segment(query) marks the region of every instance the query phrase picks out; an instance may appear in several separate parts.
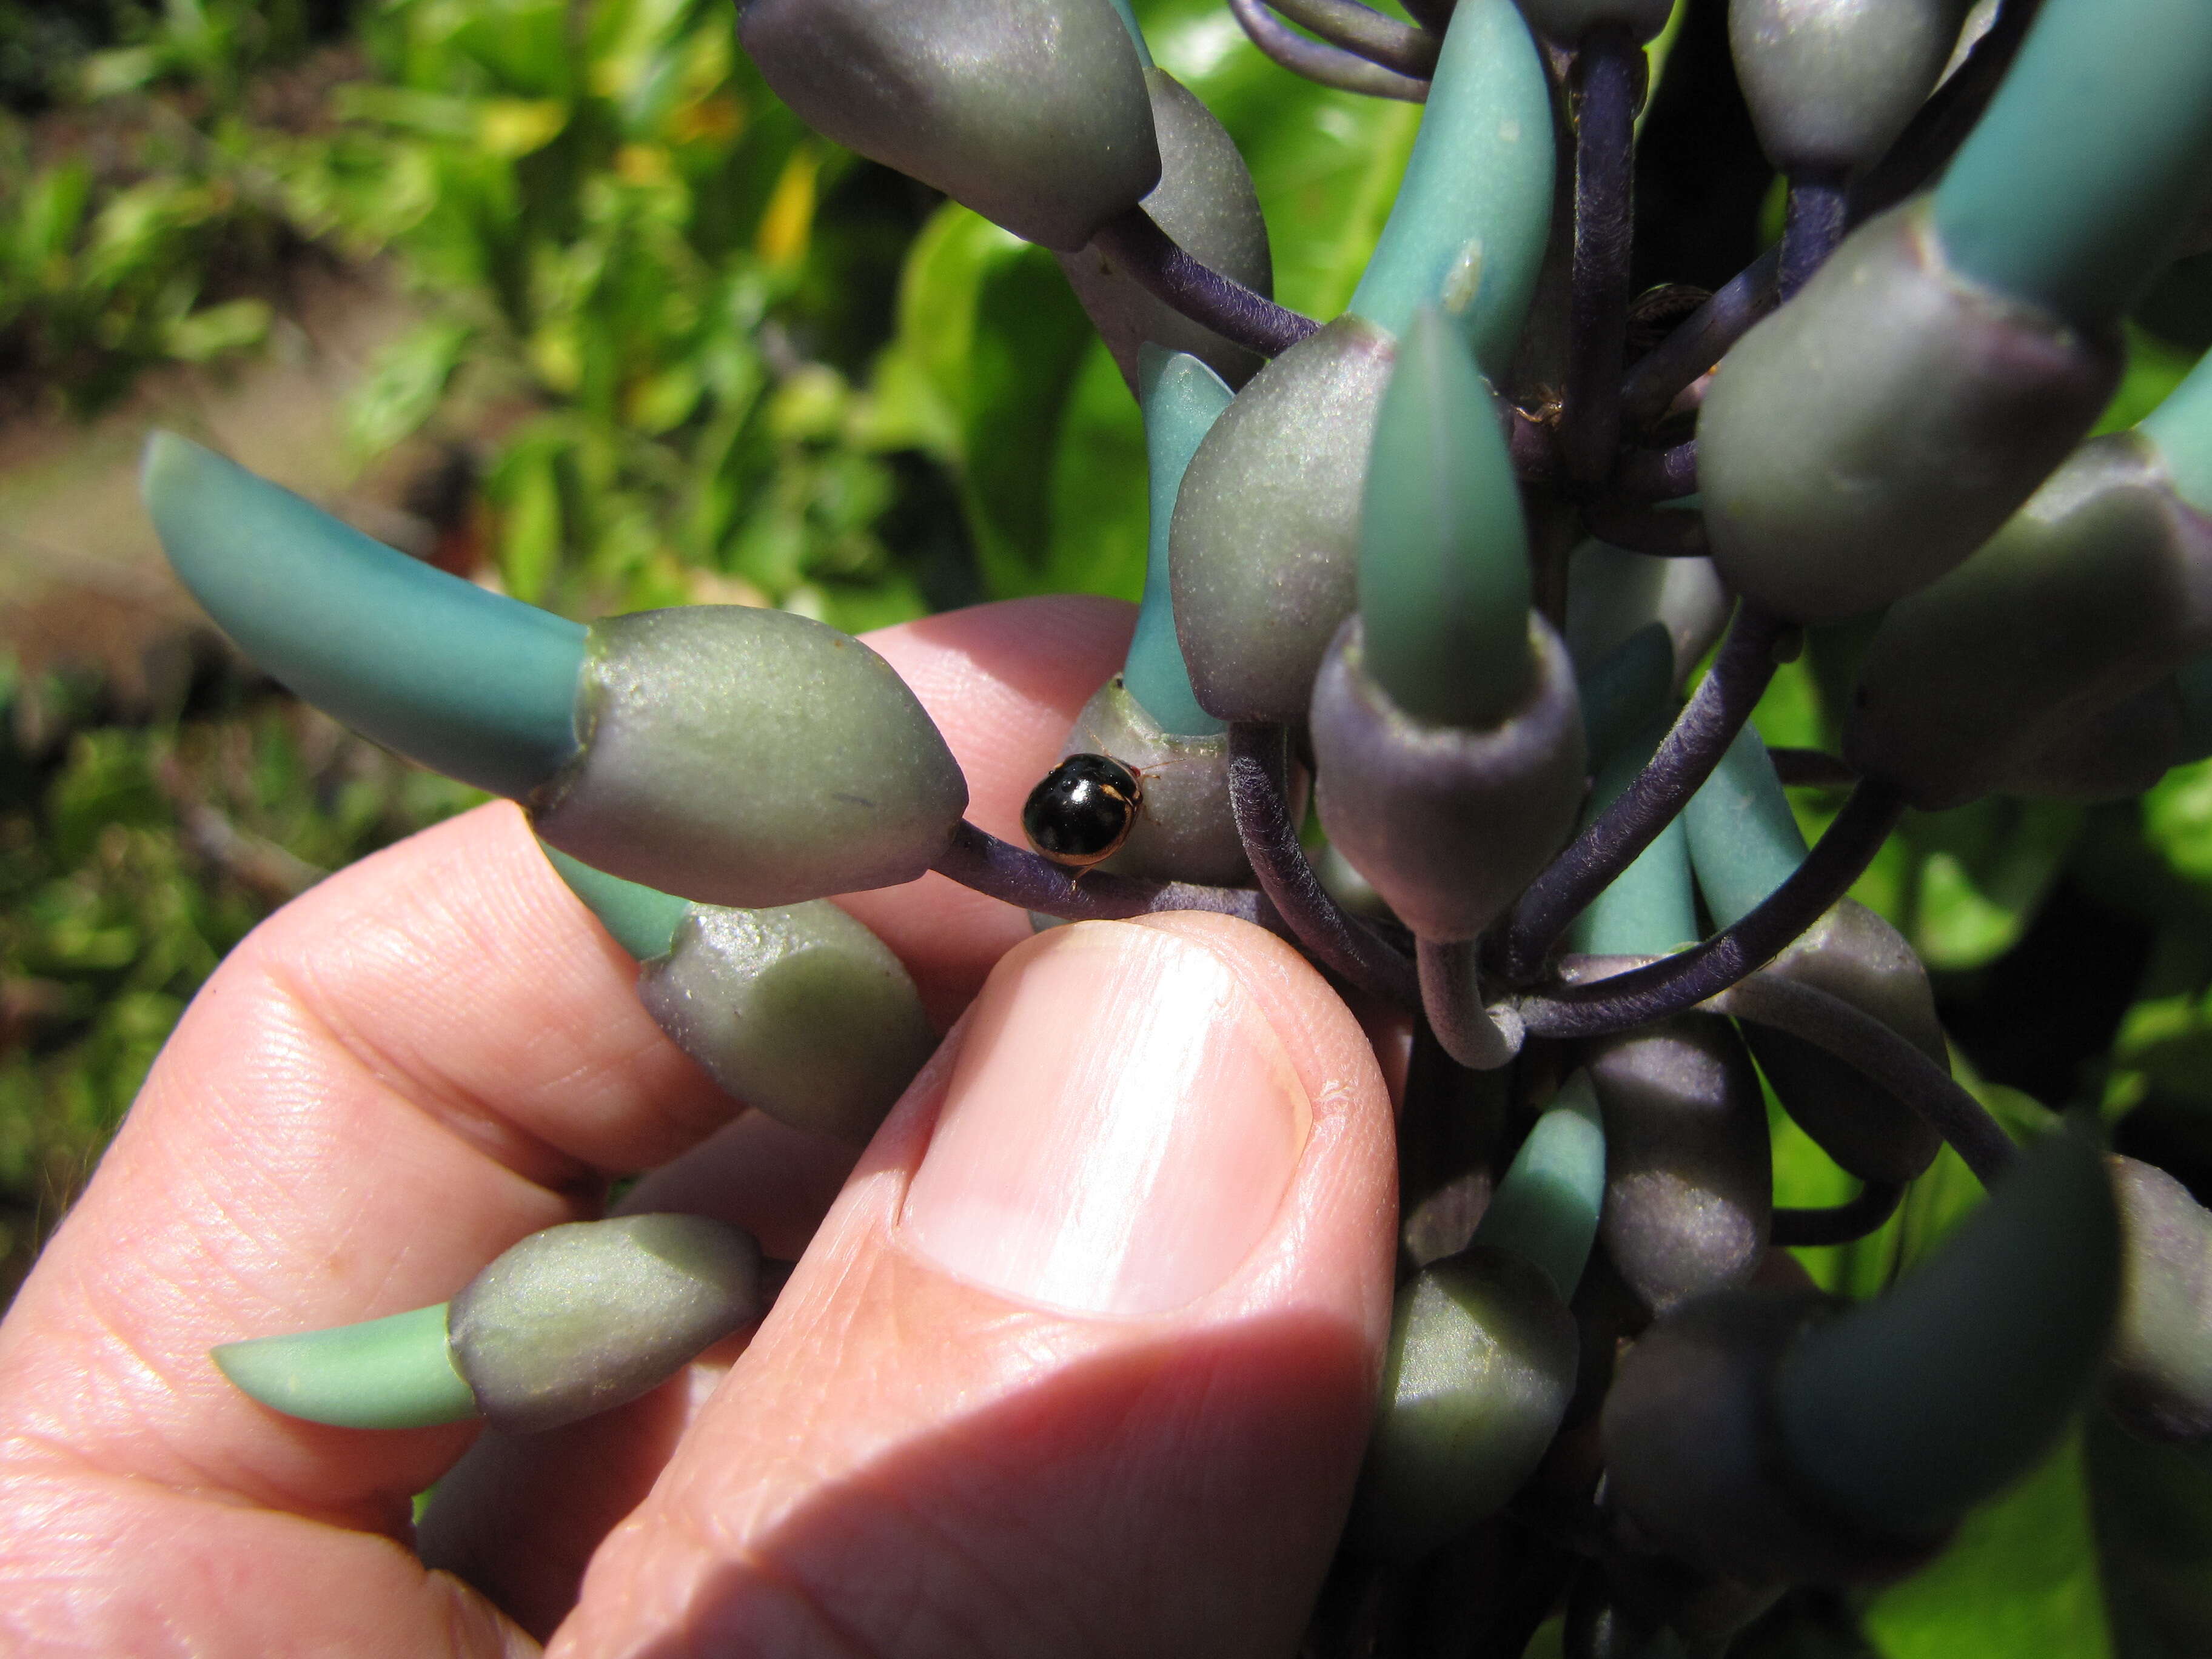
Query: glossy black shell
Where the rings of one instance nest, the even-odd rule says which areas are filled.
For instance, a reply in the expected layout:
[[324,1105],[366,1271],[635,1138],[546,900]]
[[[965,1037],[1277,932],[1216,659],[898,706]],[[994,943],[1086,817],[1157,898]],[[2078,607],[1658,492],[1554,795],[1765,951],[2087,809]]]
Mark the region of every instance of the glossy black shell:
[[1079,867],[1095,864],[1111,855],[1126,840],[1135,823],[1141,801],[1141,786],[1136,775],[1120,763],[1102,754],[1078,753],[1063,758],[1030,793],[1023,810],[1023,828],[1033,848],[1058,863]]

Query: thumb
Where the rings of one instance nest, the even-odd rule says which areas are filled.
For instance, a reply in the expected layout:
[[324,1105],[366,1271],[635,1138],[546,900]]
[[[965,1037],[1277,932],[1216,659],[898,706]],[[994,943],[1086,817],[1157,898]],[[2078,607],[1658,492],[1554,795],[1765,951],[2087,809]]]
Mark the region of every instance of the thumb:
[[1294,1646],[1341,1524],[1363,1448],[1389,1316],[1394,1200],[1390,1111],[1376,1064],[1351,1013],[1288,946],[1241,921],[1189,914],[1056,928],[1007,953],[964,1020],[881,1130],[766,1322],[643,1504],[599,1551],[553,1654],[995,1655],[1280,1655]]

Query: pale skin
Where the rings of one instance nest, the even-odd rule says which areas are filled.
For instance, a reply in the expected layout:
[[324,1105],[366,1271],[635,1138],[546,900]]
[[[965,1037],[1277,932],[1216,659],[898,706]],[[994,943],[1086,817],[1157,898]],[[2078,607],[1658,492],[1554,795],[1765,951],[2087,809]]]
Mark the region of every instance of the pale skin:
[[[471,812],[329,878],[253,933],[193,1003],[93,1183],[0,1325],[0,1647],[22,1654],[554,1655],[1283,1656],[1294,1648],[1350,1501],[1388,1322],[1395,1200],[1389,1101],[1372,1048],[1345,1005],[1287,945],[1242,922],[1188,914],[1031,938],[1024,917],[938,878],[848,901],[908,964],[948,1042],[855,1164],[854,1152],[742,1111],[661,1036],[633,996],[634,965],[552,873],[512,805]],[[317,1427],[276,1415],[228,1387],[206,1354],[227,1339],[348,1322],[445,1300],[507,1244],[543,1226],[598,1215],[611,1176],[653,1169],[629,1205],[722,1215],[800,1264],[766,1322],[634,1405],[546,1436],[503,1439],[471,1425],[385,1434]],[[1087,693],[1118,665],[1129,617],[1099,601],[1053,599],[953,614],[872,638],[931,708],[970,780],[973,820],[1005,836]],[[1109,1285],[1082,1278],[1083,1255],[1054,1256],[1048,1297],[1007,1293],[1043,1268],[988,1259],[1000,1236],[975,1219],[987,1200],[1047,1231],[1129,1181],[1152,1183]],[[1048,1098],[1079,1127],[1152,1113],[1182,1164],[1091,1169],[1079,1134],[1057,1148],[1070,1178],[1022,1192],[1022,1102]],[[1111,1110],[1072,1097],[1071,1073],[1105,1092],[1138,1078]],[[417,1539],[410,1498],[442,1482]],[[1220,1167],[1211,1188],[1182,1191],[1177,1171]]]

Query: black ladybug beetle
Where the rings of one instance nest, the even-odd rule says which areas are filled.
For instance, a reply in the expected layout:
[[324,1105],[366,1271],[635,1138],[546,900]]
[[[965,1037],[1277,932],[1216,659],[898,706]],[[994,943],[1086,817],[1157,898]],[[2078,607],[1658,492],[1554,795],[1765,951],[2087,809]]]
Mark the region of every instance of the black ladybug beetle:
[[1125,842],[1135,823],[1142,802],[1142,787],[1139,774],[1108,756],[1078,752],[1064,758],[1033,788],[1021,814],[1024,831],[1032,847],[1042,855],[1071,868],[1087,868],[1108,858]]

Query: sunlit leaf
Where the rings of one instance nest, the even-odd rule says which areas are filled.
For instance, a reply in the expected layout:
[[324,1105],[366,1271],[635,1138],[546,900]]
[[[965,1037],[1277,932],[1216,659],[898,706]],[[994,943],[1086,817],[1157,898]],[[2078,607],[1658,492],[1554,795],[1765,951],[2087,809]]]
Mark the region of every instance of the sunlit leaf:
[[1042,576],[1048,590],[1106,594],[1134,601],[1141,597],[1146,569],[1149,516],[1145,438],[1139,412],[1103,343],[1094,339],[1087,349],[1066,404],[1052,481],[1050,546]]
[[1918,859],[1917,884],[1911,905],[1907,937],[1930,968],[1962,970],[1990,962],[2017,943],[2053,884],[2081,828],[2083,809],[2067,804],[1992,797],[1945,813],[1910,815],[1902,833]]
[[2143,798],[2143,826],[2145,836],[2179,874],[2212,888],[2212,760],[2198,762],[2171,769]]
[[275,316],[268,303],[258,299],[246,298],[199,309],[169,325],[164,339],[167,355],[185,362],[206,362],[224,354],[259,345],[267,337]]
[[2108,1659],[2113,1654],[2094,1550],[2081,1435],[2075,1431],[2039,1468],[1999,1498],[1969,1513],[1953,1542],[1930,1567],[1876,1596],[1864,1613],[1865,1629],[1885,1659]]
[[434,319],[416,327],[382,349],[349,398],[345,412],[349,438],[362,454],[378,455],[416,432],[436,409],[476,333],[469,325],[448,319]]
[[485,100],[477,106],[477,140],[488,155],[517,159],[541,149],[560,133],[569,119],[568,106],[556,100],[492,99]]

